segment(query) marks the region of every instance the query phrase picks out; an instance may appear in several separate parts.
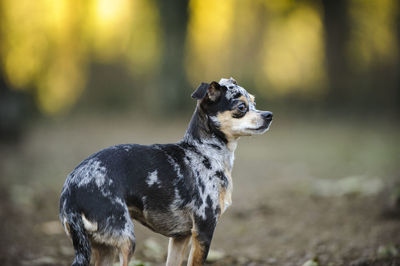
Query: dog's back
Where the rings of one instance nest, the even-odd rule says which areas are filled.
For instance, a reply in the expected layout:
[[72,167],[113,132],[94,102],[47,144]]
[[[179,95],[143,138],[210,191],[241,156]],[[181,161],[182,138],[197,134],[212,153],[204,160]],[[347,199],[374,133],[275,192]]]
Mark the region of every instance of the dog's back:
[[[217,166],[212,167],[211,159],[200,152],[200,148],[186,143],[176,144],[159,144],[147,146],[132,144],[119,145],[110,147],[92,155],[79,164],[68,176],[62,191],[60,201],[60,217],[65,229],[70,236],[78,253],[75,260],[76,265],[84,264],[90,260],[90,242],[95,248],[100,246],[101,250],[111,247],[107,254],[111,257],[125,249],[129,249],[129,255],[132,254],[135,244],[134,227],[130,217],[134,218],[152,230],[169,237],[182,237],[190,235],[193,226],[192,213],[200,215],[206,215],[206,208],[213,208],[212,212],[213,216],[218,204],[218,192],[209,188],[219,186],[223,180]],[[208,183],[208,190],[206,190],[204,178],[213,177],[213,181]],[[214,198],[213,203],[207,202],[207,198]]]

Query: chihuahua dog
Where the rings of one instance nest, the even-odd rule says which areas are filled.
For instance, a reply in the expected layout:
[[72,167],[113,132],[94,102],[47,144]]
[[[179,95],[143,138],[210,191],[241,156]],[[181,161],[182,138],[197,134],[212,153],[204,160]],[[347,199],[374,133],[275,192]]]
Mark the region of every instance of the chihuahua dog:
[[156,144],[147,146],[135,144],[116,145],[102,150],[92,155],[79,164],[68,176],[63,187],[60,199],[60,219],[67,234],[72,240],[75,251],[75,258],[72,265],[89,265],[93,250],[93,259],[96,266],[112,264],[118,254],[121,265],[127,266],[135,248],[135,240],[133,218],[152,230],[170,238],[166,265],[181,265],[187,246],[192,243],[187,265],[203,265],[206,259],[215,228],[220,217],[231,204],[232,180],[231,174],[234,160],[234,153],[239,137],[265,133],[272,122],[272,112],[257,110],[254,96],[238,85],[234,78],[222,79],[218,82],[202,83],[191,96],[197,100],[197,105],[187,130],[182,140],[174,144]]

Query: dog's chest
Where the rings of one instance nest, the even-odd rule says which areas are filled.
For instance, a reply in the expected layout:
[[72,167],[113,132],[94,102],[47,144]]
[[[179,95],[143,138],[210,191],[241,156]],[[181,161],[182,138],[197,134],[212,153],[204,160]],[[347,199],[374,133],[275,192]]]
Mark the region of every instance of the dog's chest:
[[232,184],[231,171],[233,160],[233,154],[223,150],[211,150],[205,147],[198,147],[199,153],[195,153],[187,152],[187,164],[191,167],[196,185],[197,189],[197,200],[194,201],[194,212],[205,219],[207,211],[211,209],[214,213],[218,213],[222,214],[232,203],[231,197],[232,189]]
[[225,186],[220,186],[219,193],[219,204],[221,211],[221,215],[225,212],[228,207],[232,204],[232,183],[231,172],[227,170],[225,171],[225,175],[228,180],[228,184]]

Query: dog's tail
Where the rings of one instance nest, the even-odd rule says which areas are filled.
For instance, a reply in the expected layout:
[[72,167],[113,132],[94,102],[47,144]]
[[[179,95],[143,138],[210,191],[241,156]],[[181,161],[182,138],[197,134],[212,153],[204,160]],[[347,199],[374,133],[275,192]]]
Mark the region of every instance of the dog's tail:
[[77,213],[68,213],[68,214],[60,216],[60,218],[64,226],[65,232],[69,235],[72,240],[75,253],[75,258],[71,266],[87,266],[90,264],[91,252],[91,248],[89,238],[84,226],[84,223],[81,214]]

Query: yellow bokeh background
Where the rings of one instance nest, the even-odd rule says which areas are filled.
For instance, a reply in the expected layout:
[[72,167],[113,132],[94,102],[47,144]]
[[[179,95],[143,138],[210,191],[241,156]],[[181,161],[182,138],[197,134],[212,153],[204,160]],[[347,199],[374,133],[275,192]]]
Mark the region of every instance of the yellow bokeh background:
[[[122,64],[135,79],[150,80],[156,77],[162,63],[163,44],[169,36],[164,36],[159,4],[154,0],[93,0],[85,1],[57,0],[19,1],[3,0],[1,4],[1,31],[0,62],[7,82],[13,90],[28,91],[33,94],[38,107],[44,114],[55,115],[68,112],[80,98],[87,85],[90,64]],[[225,0],[214,1],[206,0],[190,0],[188,4],[188,16],[184,48],[183,71],[191,84],[231,76],[250,82],[258,93],[266,97],[279,98],[295,93],[308,97],[324,97],[328,87],[324,16],[322,1],[296,1],[292,0],[278,1],[261,0],[253,1]],[[398,4],[397,0],[366,1],[350,0],[347,7],[350,25],[346,59],[355,72],[366,73],[377,64],[389,65],[397,64],[399,42],[396,27]]]

